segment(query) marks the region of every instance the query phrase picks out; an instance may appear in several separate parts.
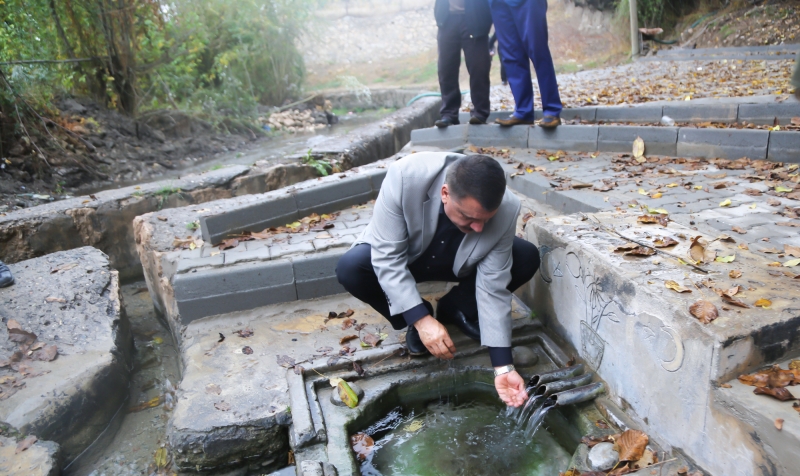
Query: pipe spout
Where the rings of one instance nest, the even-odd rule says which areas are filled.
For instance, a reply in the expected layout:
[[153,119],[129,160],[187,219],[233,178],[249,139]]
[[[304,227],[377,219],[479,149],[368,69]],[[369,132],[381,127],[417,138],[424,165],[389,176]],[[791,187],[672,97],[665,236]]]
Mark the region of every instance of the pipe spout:
[[558,393],[549,396],[547,402],[551,405],[559,407],[581,403],[595,399],[596,397],[605,392],[604,384],[601,381],[596,383],[571,389]]
[[583,374],[584,368],[583,364],[578,364],[576,365],[544,373],[533,375],[529,381],[529,386],[535,388],[543,384]]
[[584,386],[592,382],[593,373],[586,374],[562,380],[546,383],[541,385],[534,391],[534,395],[541,395],[547,397],[554,394],[578,387]]

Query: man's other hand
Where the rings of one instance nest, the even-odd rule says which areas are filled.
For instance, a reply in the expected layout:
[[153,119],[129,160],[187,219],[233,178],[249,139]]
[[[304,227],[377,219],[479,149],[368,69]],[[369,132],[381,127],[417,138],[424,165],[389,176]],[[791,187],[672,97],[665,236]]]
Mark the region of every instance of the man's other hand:
[[445,327],[429,314],[415,323],[414,325],[418,332],[420,339],[425,346],[435,357],[443,359],[452,359],[456,349]]
[[525,381],[516,371],[512,371],[495,377],[495,387],[502,401],[507,405],[513,407],[519,407],[527,400],[528,396],[525,390]]

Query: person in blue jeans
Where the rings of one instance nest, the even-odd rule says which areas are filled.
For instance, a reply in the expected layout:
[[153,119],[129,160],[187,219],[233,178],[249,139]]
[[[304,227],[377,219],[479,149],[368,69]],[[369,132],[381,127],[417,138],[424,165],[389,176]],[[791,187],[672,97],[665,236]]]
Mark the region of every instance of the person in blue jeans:
[[507,72],[508,80],[516,104],[514,114],[507,119],[499,119],[495,121],[502,126],[509,126],[534,123],[533,90],[529,61],[532,61],[536,72],[543,105],[543,119],[538,123],[541,127],[554,128],[561,124],[560,115],[562,108],[554,66],[548,44],[547,11],[547,0],[490,0],[491,13],[498,39],[500,57]]

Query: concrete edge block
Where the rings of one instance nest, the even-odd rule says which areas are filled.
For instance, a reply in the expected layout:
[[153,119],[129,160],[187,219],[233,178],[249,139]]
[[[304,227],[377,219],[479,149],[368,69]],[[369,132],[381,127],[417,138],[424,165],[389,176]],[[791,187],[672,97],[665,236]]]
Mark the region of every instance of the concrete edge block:
[[550,130],[539,127],[530,128],[528,144],[528,148],[537,149],[556,149],[574,151],[584,151],[588,152],[597,150],[597,143],[599,131],[599,127],[594,125],[563,125]]
[[686,122],[691,123],[711,121],[711,122],[736,123],[738,116],[738,104],[726,104],[685,104],[663,105],[663,115],[668,116],[677,122]]
[[771,131],[769,137],[767,160],[779,162],[800,163],[800,133],[796,132],[782,131]]
[[322,278],[296,282],[297,294],[297,299],[300,300],[310,299],[332,295],[346,293],[346,289],[339,283],[338,279],[335,275]]
[[311,207],[299,210],[299,217],[305,217],[313,213],[321,214],[338,211],[344,208],[365,203],[373,199],[373,192],[369,190],[369,192],[348,196],[341,199],[329,202],[322,202]]
[[249,290],[231,294],[217,295],[203,298],[184,300],[176,300],[181,323],[185,325],[195,320],[209,316],[247,310],[272,304],[297,300],[297,291],[294,283]]
[[599,129],[597,150],[607,152],[631,152],[634,140],[640,136],[645,142],[645,155],[662,155],[673,156],[677,154],[678,128],[663,127],[629,126],[600,126]]
[[246,231],[259,231],[265,228],[285,223],[288,218],[296,221],[298,208],[294,195],[276,196],[265,196],[263,200],[258,201],[230,209],[218,214],[200,217],[201,234],[204,240],[209,243],[216,243],[231,233]]
[[184,301],[207,298],[218,295],[222,296],[242,292],[242,288],[249,286],[253,289],[262,289],[294,283],[294,275],[292,263],[287,260],[279,260],[247,262],[236,265],[202,270],[176,275],[173,279],[173,290],[176,301]]
[[480,147],[503,147],[526,148],[528,143],[529,127],[522,126],[508,127],[504,127],[494,124],[487,125],[472,125],[468,126],[467,135],[467,141],[471,144]]
[[294,272],[295,280],[297,282],[312,280],[335,276],[335,269],[341,256],[343,256],[349,248],[338,248],[333,250],[294,257],[291,260]]
[[313,184],[305,188],[298,190],[293,193],[297,206],[298,211],[310,208],[317,205],[335,201],[341,201],[353,196],[369,194],[373,191],[370,177],[364,174],[355,174],[341,178],[334,181],[329,181],[325,183]]
[[427,146],[434,146],[447,149],[461,146],[467,144],[467,125],[462,124],[443,128],[439,128],[435,127],[423,129],[416,129],[411,132],[411,141],[414,145]]
[[663,106],[646,106],[636,106],[632,107],[622,106],[598,107],[596,113],[595,122],[631,122],[635,123],[648,122],[659,122],[663,114]]
[[680,128],[678,134],[678,141],[677,154],[681,156],[691,156],[713,158],[738,159],[742,157],[747,157],[751,159],[766,159],[770,133],[769,131],[728,129],[712,129]]

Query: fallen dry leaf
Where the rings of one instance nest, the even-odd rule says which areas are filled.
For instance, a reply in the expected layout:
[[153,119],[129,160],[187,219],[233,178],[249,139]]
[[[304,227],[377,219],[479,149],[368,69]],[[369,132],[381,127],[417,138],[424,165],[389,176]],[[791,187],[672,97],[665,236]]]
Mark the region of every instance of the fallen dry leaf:
[[244,329],[235,331],[234,334],[238,335],[239,337],[246,338],[253,336],[254,334],[253,330],[248,327]]
[[351,446],[359,461],[365,461],[372,452],[374,447],[374,440],[370,436],[363,433],[359,433],[351,436]]
[[777,399],[781,401],[786,401],[797,400],[787,389],[783,387],[779,388],[758,387],[754,389],[754,393],[758,395],[767,395]]
[[729,273],[729,277],[733,279],[737,279],[741,277],[742,276],[742,272],[739,270],[731,270]]
[[761,298],[756,301],[754,305],[757,307],[767,308],[771,306],[772,302],[771,301],[767,299]]
[[343,321],[342,322],[341,329],[344,330],[348,329],[354,325],[355,323],[356,322],[352,319],[351,319],[348,318]]
[[705,324],[710,323],[718,317],[718,310],[714,304],[705,300],[699,300],[691,305],[689,310],[691,314]]
[[15,455],[30,448],[34,444],[39,440],[35,435],[31,435],[18,442],[17,446],[16,444]]
[[250,355],[253,354],[253,350],[250,346],[246,346],[242,348],[242,353],[246,355]]
[[648,436],[643,431],[630,429],[624,432],[616,442],[619,449],[619,461],[637,461],[641,459],[643,455],[649,440]]
[[295,360],[286,355],[282,355],[278,356],[276,354],[276,359],[278,364],[286,368],[293,368],[296,364]]
[[747,231],[737,226],[734,226],[730,229],[733,231],[740,234],[746,234],[747,232]]
[[41,349],[35,351],[31,356],[31,360],[45,361],[49,362],[54,360],[58,355],[57,346],[52,344],[43,346]]
[[214,406],[217,410],[222,411],[229,411],[231,407],[232,406],[228,403],[223,401],[221,402],[215,403]]
[[218,395],[222,394],[221,393],[221,388],[219,385],[215,384],[211,383],[213,384],[209,384],[204,388],[206,389],[206,393]]
[[775,419],[774,423],[775,427],[778,431],[781,431],[783,427],[784,419],[780,418],[776,419]]
[[624,253],[625,255],[634,256],[650,256],[655,254],[657,252],[653,249],[648,247],[642,246],[637,246],[637,247]]
[[62,265],[55,268],[51,270],[51,274],[58,273],[56,272],[62,271],[66,271],[74,268],[78,266],[79,263],[69,263]]
[[666,287],[675,291],[679,293],[692,293],[691,289],[682,286],[678,283],[672,280],[669,280],[665,281],[665,287]]
[[784,253],[791,256],[798,258],[800,258],[800,247],[786,244],[784,244]]
[[658,248],[664,248],[674,246],[680,242],[672,238],[667,236],[668,237],[659,237],[654,240],[654,246]]
[[374,347],[376,347],[381,341],[380,337],[374,334],[367,332],[365,336],[362,339],[362,345],[366,344],[366,345]]
[[632,153],[634,158],[638,159],[644,156],[645,149],[645,145],[644,141],[641,137],[637,137],[633,143]]
[[342,337],[340,340],[340,345],[343,345],[348,342],[355,339],[359,339],[357,335],[349,335]]
[[62,303],[66,303],[66,300],[63,298],[52,296],[45,298],[46,303],[47,302],[50,303],[55,302]]
[[615,252],[624,252],[632,250],[637,248],[640,246],[633,243],[626,243],[628,244],[621,245],[614,249]]
[[716,257],[716,252],[708,249],[708,241],[704,238],[698,235],[692,239],[690,246],[689,253],[690,257],[696,262],[703,263],[714,261]]

